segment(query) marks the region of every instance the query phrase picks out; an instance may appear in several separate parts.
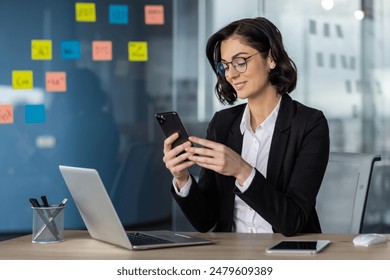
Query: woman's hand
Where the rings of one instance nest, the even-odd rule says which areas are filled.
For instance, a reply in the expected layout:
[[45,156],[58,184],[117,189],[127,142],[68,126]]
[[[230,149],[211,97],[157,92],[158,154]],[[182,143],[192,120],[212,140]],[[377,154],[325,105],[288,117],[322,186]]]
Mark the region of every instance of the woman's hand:
[[191,147],[191,142],[186,142],[172,149],[172,145],[175,140],[180,136],[177,132],[169,137],[164,141],[164,149],[163,151],[164,155],[163,160],[167,168],[171,173],[174,177],[178,188],[181,189],[187,182],[189,178],[189,174],[188,169],[190,166],[194,165],[194,162],[189,161],[188,158],[191,155],[185,151],[186,148]]
[[228,176],[233,176],[237,179],[239,184],[242,185],[249,176],[252,171],[252,167],[247,162],[243,160],[241,156],[227,146],[208,140],[192,136],[188,139],[193,143],[200,145],[202,147],[186,147],[185,151],[191,155],[187,157],[190,161],[195,163],[202,167],[212,170],[220,174]]

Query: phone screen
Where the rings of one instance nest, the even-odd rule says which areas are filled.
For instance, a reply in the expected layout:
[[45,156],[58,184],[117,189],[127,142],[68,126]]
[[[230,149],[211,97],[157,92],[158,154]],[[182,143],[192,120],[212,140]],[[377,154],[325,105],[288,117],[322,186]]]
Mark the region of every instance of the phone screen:
[[327,246],[330,242],[329,240],[316,240],[310,241],[290,240],[283,240],[285,241],[281,241],[275,245],[265,250],[268,253],[315,253],[319,252]]

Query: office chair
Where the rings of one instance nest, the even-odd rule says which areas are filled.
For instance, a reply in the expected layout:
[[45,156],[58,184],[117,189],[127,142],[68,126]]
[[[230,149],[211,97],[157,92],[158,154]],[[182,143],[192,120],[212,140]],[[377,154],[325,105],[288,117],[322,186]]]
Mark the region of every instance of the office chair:
[[372,154],[331,152],[328,164],[320,190],[317,197],[316,209],[318,214],[323,233],[361,233],[372,172],[374,163],[381,160],[380,155]]

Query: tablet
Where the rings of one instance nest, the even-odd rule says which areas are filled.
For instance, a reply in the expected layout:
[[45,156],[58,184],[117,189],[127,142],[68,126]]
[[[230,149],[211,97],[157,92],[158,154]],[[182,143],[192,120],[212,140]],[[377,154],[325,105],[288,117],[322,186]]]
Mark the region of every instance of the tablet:
[[310,240],[283,240],[269,248],[265,249],[267,253],[301,253],[312,254],[317,253],[324,249],[326,246],[330,244],[330,240],[314,240],[316,241]]

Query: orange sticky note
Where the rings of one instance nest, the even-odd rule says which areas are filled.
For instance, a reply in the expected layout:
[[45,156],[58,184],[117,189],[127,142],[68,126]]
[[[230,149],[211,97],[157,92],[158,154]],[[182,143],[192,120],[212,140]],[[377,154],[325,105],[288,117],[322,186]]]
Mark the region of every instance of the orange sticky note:
[[164,6],[162,5],[145,5],[145,24],[150,25],[163,25],[164,23]]
[[9,124],[14,122],[14,114],[13,105],[11,104],[0,104],[0,124]]
[[50,40],[32,40],[31,43],[31,54],[32,60],[51,60],[52,58],[52,41]]
[[32,89],[33,87],[33,71],[15,70],[16,71],[12,71],[12,83],[13,89]]
[[46,72],[46,77],[45,75],[46,81],[46,91],[49,92],[65,92],[66,90],[66,72]]
[[112,59],[112,42],[110,41],[93,41],[92,44],[92,60],[107,61],[113,60]]
[[134,41],[128,43],[128,47],[129,61],[147,61],[148,59],[148,47],[147,42],[139,41],[141,42]]

